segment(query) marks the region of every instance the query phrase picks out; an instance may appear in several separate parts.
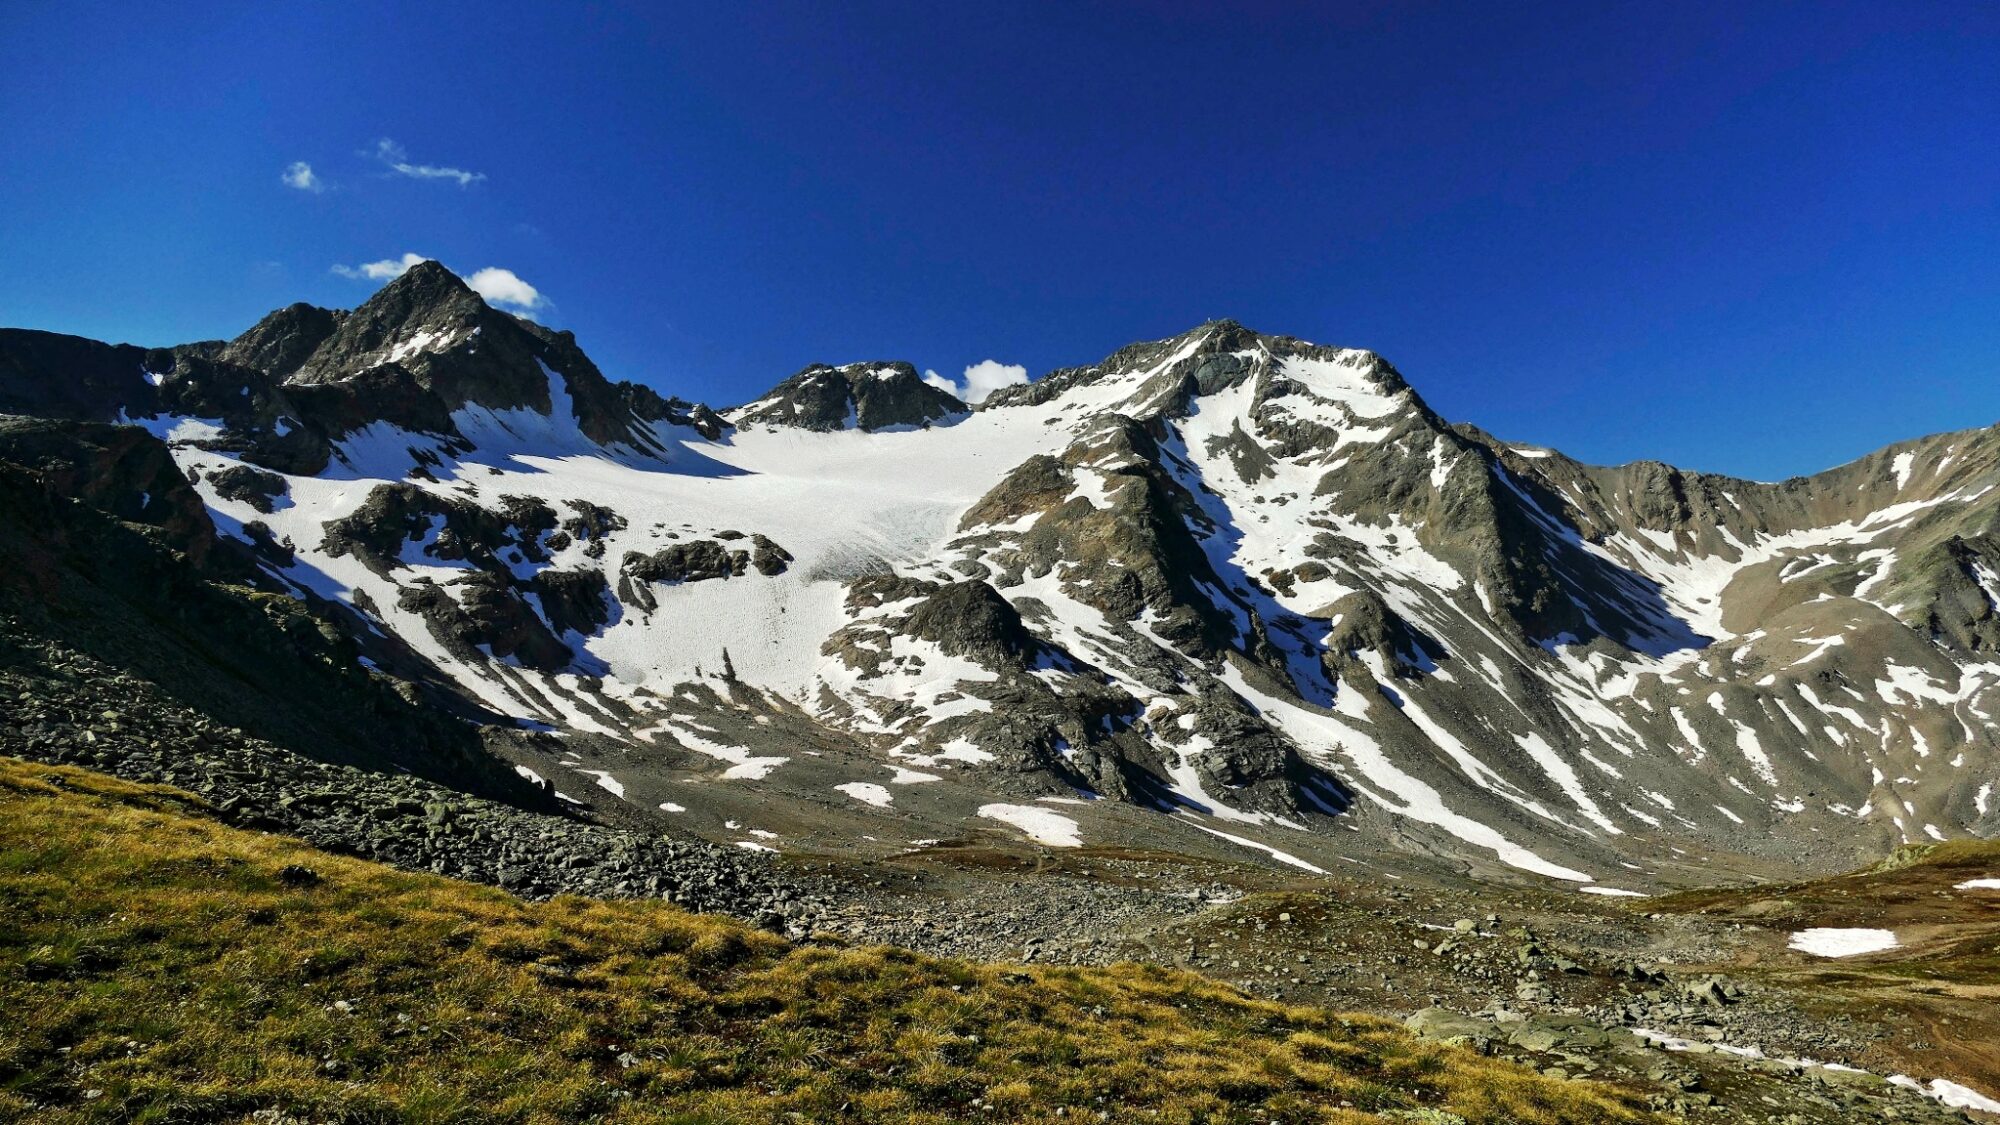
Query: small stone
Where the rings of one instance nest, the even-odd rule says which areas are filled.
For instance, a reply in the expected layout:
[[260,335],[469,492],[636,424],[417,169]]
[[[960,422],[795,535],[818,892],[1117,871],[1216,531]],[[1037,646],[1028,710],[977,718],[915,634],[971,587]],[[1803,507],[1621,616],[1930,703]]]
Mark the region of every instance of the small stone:
[[277,877],[280,882],[288,886],[297,887],[305,887],[317,885],[323,880],[313,869],[297,864],[288,864],[279,870]]

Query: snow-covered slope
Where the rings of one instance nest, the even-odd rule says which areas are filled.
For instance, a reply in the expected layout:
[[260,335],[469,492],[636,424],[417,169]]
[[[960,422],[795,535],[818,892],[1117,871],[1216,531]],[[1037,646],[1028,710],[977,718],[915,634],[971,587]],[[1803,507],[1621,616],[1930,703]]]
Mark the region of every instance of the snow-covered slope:
[[[616,802],[754,846],[887,849],[960,836],[1197,851],[1306,871],[1409,853],[1606,893],[1652,885],[1716,854],[1838,865],[1869,846],[2000,829],[1990,691],[2000,680],[2000,542],[1993,533],[2000,436],[1979,430],[1910,442],[1812,478],[1762,485],[1644,463],[1604,469],[1443,422],[1381,357],[1215,324],[1000,392],[972,410],[893,363],[809,367],[754,404],[721,414],[604,378],[569,338],[492,311],[441,268],[424,266],[352,313],[283,309],[238,340],[149,353],[21,332],[0,341],[3,401],[38,413],[116,415],[168,441],[222,530],[254,545],[270,582],[339,613],[384,672],[449,681],[496,720],[521,726],[523,763],[576,798]],[[67,368],[101,389],[84,399],[47,389]]]

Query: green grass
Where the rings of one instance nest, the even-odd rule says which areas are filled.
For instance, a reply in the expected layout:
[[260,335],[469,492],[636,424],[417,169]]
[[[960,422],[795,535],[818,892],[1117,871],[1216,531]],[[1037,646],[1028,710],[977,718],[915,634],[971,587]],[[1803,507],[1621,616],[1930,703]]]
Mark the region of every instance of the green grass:
[[[0,1117],[41,1121],[484,1122],[636,1121],[686,1123],[1031,1121],[1318,1122],[1374,1120],[1398,1110],[1440,1110],[1473,1121],[1545,1123],[1647,1121],[1628,1094],[1603,1085],[1557,1080],[1453,1047],[1423,1043],[1383,1020],[1262,1002],[1195,975],[1135,965],[1088,969],[984,965],[832,943],[799,944],[655,902],[522,901],[499,892],[329,855],[284,838],[238,831],[208,819],[196,798],[76,771],[0,759]],[[311,867],[320,881],[299,887],[280,876],[289,864]]]

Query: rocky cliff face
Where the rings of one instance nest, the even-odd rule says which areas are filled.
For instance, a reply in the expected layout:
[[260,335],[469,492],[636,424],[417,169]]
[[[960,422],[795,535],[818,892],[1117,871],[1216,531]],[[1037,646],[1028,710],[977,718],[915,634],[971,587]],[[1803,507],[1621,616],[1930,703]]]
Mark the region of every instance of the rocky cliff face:
[[[66,684],[133,714],[50,710],[48,698],[22,699],[9,716],[10,735],[46,743],[65,731],[100,750],[157,737],[136,702],[140,694],[169,695],[206,716],[221,736],[262,739],[308,759],[372,773],[415,774],[463,791],[542,808],[552,802],[481,750],[477,729],[453,715],[457,696],[415,662],[403,662],[407,677],[373,676],[366,665],[398,663],[392,638],[371,638],[350,610],[259,592],[260,548],[251,535],[219,533],[200,492],[165,443],[135,427],[0,417],[0,671]],[[107,669],[147,684],[143,692],[98,683]],[[73,664],[48,662],[57,649]]]
[[[170,472],[183,486],[139,491],[183,537],[207,522],[265,588],[318,607],[395,675],[450,687],[469,709],[568,735],[534,767],[620,811],[727,835],[749,815],[784,820],[799,839],[866,852],[965,836],[1161,847],[1316,869],[1422,851],[1495,874],[1613,892],[1665,883],[1716,859],[1831,867],[1898,841],[2000,832],[1991,690],[2000,682],[2000,431],[1970,431],[1910,441],[1817,476],[1764,485],[1644,463],[1602,468],[1443,421],[1382,357],[1216,323],[998,392],[975,410],[925,383],[908,363],[816,365],[724,415],[604,377],[567,336],[492,310],[440,266],[421,265],[349,314],[292,305],[233,341],[148,352],[31,332],[0,333],[0,409],[89,423],[102,456],[69,462],[80,483]],[[159,438],[135,460],[116,450],[119,420]]]

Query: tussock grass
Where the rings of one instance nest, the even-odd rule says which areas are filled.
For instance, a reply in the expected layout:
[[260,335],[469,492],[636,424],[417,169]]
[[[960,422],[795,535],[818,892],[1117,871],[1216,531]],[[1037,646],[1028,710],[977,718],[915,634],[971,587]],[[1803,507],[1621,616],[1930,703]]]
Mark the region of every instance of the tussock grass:
[[87,773],[0,759],[0,1118],[52,1121],[625,1122],[709,1123],[1131,1120],[1188,1123],[1367,1121],[1615,1122],[1647,1119],[1623,1093],[1416,1040],[1388,1021],[1258,1001],[1202,977],[1140,965],[1087,969],[985,965],[827,943],[795,946],[729,921],[650,902],[520,901],[503,893],[317,852],[293,840],[235,830],[206,817],[196,798]]

